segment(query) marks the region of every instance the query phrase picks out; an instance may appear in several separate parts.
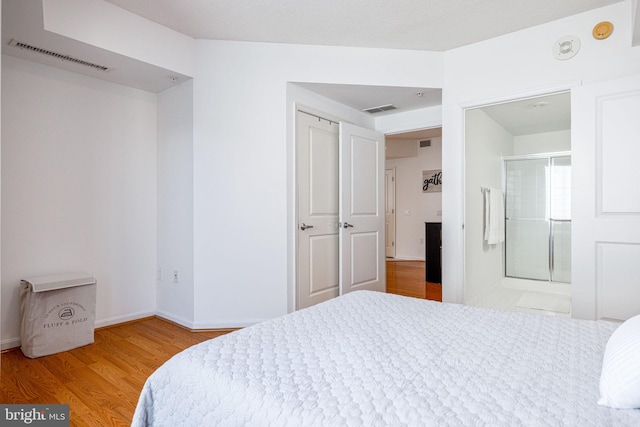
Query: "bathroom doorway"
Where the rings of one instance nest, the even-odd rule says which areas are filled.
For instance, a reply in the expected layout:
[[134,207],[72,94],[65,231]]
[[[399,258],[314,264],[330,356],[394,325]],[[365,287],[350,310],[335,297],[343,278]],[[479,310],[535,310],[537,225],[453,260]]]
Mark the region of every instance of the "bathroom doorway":
[[[468,109],[465,113],[465,304],[509,310],[570,316],[571,300],[571,267],[570,243],[571,239],[570,194],[571,132],[570,92],[563,92]],[[503,208],[504,241],[491,245],[485,238],[485,201],[483,189],[496,189],[502,197]],[[558,185],[552,188],[551,177]]]

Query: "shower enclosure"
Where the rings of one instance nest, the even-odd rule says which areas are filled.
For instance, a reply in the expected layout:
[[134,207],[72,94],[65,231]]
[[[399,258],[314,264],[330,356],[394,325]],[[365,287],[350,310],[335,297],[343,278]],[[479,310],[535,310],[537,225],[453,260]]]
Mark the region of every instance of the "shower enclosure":
[[505,250],[504,254],[505,276],[508,277],[555,282],[571,283],[571,158],[569,152],[549,154],[510,157],[504,159],[505,219]]

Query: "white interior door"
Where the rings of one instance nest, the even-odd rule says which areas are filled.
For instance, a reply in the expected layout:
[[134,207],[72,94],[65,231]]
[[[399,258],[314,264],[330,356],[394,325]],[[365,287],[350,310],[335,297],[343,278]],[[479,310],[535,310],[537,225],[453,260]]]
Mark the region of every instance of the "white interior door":
[[394,258],[396,253],[395,240],[395,168],[385,170],[385,253],[386,257]]
[[572,90],[571,108],[572,112],[572,215],[572,315],[579,318],[594,319],[606,318],[623,320],[640,313],[640,304],[638,279],[640,272],[640,173],[637,162],[640,157],[640,145],[638,141],[640,129],[640,76],[587,85]]
[[340,238],[341,261],[340,266],[340,294],[362,289],[385,291],[385,241],[384,234],[385,221],[384,212],[384,134],[344,123],[340,123],[340,223],[341,227]]
[[339,292],[339,237],[338,225],[339,211],[338,190],[339,180],[339,153],[338,124],[298,111],[296,120],[298,193],[298,221],[297,305],[298,310],[338,296]]

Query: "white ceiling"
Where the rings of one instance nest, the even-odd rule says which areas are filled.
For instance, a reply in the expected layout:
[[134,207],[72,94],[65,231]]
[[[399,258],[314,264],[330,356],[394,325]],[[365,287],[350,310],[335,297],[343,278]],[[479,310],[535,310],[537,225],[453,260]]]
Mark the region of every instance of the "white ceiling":
[[[105,50],[44,30],[42,0],[2,0],[2,53],[88,76],[156,93],[175,85],[168,77],[172,76],[180,82],[185,81],[188,77],[129,57]],[[70,62],[15,47],[9,46],[11,39],[61,54],[81,59],[88,62],[109,67],[112,71],[105,72],[99,71]]]
[[[399,1],[375,0],[232,0],[103,0],[195,38],[407,49],[443,51],[621,1],[617,0],[407,0]],[[2,5],[2,52],[8,54],[81,73],[73,65],[6,46],[11,38],[112,67],[115,71],[92,76],[157,93],[172,86],[166,70],[90,46],[44,31],[42,27],[42,0],[3,0]],[[297,83],[305,88],[358,110],[393,103],[398,109],[381,115],[440,105],[441,89]],[[506,126],[515,126],[516,105],[493,106],[487,112]],[[521,134],[546,121],[539,117],[531,123],[521,118],[522,126],[518,129],[512,128],[512,134]],[[552,107],[534,112],[539,115],[552,112]],[[556,111],[549,115],[556,121],[560,114]],[[188,77],[172,74],[179,81]],[[568,109],[561,115],[568,116]]]
[[434,89],[414,87],[398,87],[351,85],[308,83],[295,83],[299,86],[330,99],[360,111],[369,108],[392,104],[396,109],[374,114],[377,117],[401,111],[408,111],[422,108],[438,106],[442,104],[442,89]]
[[484,112],[508,131],[514,136],[526,135],[531,134],[564,130],[569,130],[571,125],[570,92],[562,93],[498,104],[481,108]]
[[365,0],[179,0],[105,0],[111,3],[194,38],[264,42],[443,51],[484,40],[618,2],[622,0]]
[[[193,38],[323,45],[444,51],[523,29],[621,1],[617,0],[418,0],[391,1],[387,0],[278,0],[236,0],[232,1],[212,0],[105,0]],[[358,110],[392,103],[397,109],[376,116],[440,105],[442,96],[440,89],[298,83],[309,90]],[[570,128],[569,94],[547,98],[547,107],[531,108],[530,101],[503,104],[485,108],[486,112],[514,135],[551,131]],[[423,133],[405,136],[418,139],[438,136]]]

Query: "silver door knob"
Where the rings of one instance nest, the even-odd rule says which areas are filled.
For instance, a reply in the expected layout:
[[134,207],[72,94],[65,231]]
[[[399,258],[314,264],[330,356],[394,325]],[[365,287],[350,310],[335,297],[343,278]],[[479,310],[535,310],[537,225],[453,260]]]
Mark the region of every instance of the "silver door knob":
[[303,230],[307,229],[308,228],[312,228],[315,226],[311,225],[306,225],[305,223],[301,223],[300,225],[300,229]]
[[343,228],[354,227],[353,225],[348,223],[349,222],[344,222],[343,224]]

